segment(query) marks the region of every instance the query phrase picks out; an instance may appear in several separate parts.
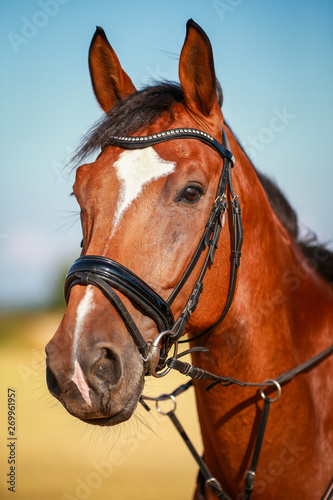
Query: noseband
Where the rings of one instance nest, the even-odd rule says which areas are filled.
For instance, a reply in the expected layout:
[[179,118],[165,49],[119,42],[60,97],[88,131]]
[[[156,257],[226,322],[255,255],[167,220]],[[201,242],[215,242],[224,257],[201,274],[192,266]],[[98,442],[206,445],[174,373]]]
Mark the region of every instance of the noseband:
[[[111,137],[111,144],[126,149],[143,149],[167,141],[177,139],[197,139],[214,149],[223,160],[223,167],[214,202],[199,244],[186,270],[170,296],[166,301],[146,283],[122,265],[106,257],[91,255],[85,255],[78,258],[70,268],[65,279],[65,298],[68,303],[71,288],[76,285],[93,285],[99,288],[119,314],[133,339],[146,365],[146,372],[158,377],[165,375],[170,369],[169,367],[164,370],[168,353],[173,344],[177,354],[177,345],[192,314],[196,308],[203,289],[203,280],[208,266],[214,264],[214,257],[227,208],[227,199],[226,190],[229,183],[233,216],[234,239],[231,260],[231,272],[228,295],[222,314],[216,323],[197,337],[208,334],[223,320],[229,309],[234,295],[243,239],[240,204],[233,190],[231,178],[231,168],[234,164],[234,158],[231,153],[229,143],[224,130],[222,136],[223,146],[209,134],[195,129],[175,129],[148,136],[130,137]],[[154,320],[160,333],[152,343],[148,345],[124,304],[114,289],[122,293],[144,313]],[[187,302],[176,321],[170,307],[194,269],[201,255],[208,247],[208,250],[198,278]]]

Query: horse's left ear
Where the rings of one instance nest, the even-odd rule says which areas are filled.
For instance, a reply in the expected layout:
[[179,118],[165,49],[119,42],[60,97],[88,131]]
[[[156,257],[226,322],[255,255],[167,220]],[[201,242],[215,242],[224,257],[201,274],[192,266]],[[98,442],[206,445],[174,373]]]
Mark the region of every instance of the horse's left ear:
[[113,106],[137,90],[136,89],[130,78],[122,68],[116,54],[109,43],[103,29],[99,27],[97,27],[89,49],[89,66],[92,83],[95,95],[100,105],[105,112],[109,111]]
[[186,105],[191,110],[195,112],[199,112],[205,116],[209,115],[217,98],[216,91],[216,77],[215,73],[212,49],[209,39],[205,32],[191,19],[186,23],[187,31],[185,41],[181,52],[179,64],[179,77],[185,96]]

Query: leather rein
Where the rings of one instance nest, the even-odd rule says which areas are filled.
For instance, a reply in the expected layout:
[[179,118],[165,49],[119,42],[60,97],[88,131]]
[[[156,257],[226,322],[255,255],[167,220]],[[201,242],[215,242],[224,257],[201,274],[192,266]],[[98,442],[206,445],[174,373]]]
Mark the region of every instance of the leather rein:
[[[333,353],[333,345],[314,357],[277,377],[260,383],[252,382],[245,382],[225,376],[219,376],[179,360],[182,356],[194,352],[204,352],[209,349],[197,346],[178,354],[178,343],[187,342],[179,340],[182,335],[189,320],[196,308],[203,289],[203,280],[207,270],[214,262],[214,258],[227,209],[227,187],[229,186],[231,200],[233,231],[233,249],[231,253],[231,271],[227,299],[220,317],[214,324],[201,334],[191,338],[191,342],[210,333],[222,322],[230,307],[234,296],[243,240],[243,233],[240,203],[232,187],[231,170],[235,162],[230,150],[230,145],[224,130],[222,134],[222,145],[210,135],[200,130],[184,128],[168,130],[149,136],[127,137],[112,136],[109,144],[126,149],[141,149],[174,139],[197,139],[214,149],[224,161],[214,203],[198,246],[187,268],[169,298],[165,300],[146,283],[124,266],[106,257],[91,255],[85,255],[78,258],[70,268],[66,276],[64,290],[67,304],[71,290],[74,285],[93,285],[99,288],[121,317],[136,346],[145,365],[145,372],[156,377],[165,376],[172,368],[194,380],[210,380],[211,384],[206,387],[207,391],[217,385],[228,386],[235,384],[242,387],[258,387],[264,401],[251,462],[245,476],[243,500],[250,500],[256,477],[256,469],[259,458],[270,407],[281,396],[281,385],[288,382],[298,375],[312,369]],[[202,486],[206,485],[220,500],[231,500],[218,481],[210,472],[203,458],[197,452],[175,414],[176,406],[176,397],[192,385],[192,380],[178,388],[170,394],[163,394],[157,397],[141,396],[140,403],[149,411],[146,401],[155,401],[157,409],[160,413],[168,416],[182,437],[199,466]],[[159,333],[151,344],[146,342],[126,307],[115,290],[119,291],[133,302],[156,323]],[[201,256],[207,249],[206,255],[198,277],[190,295],[179,317],[175,320],[170,307],[195,268]],[[159,407],[160,401],[171,400],[174,405],[172,410],[165,412]],[[333,500],[333,479],[322,498],[326,500]],[[263,390],[270,393],[277,389],[277,396],[269,398]],[[173,355],[168,359],[168,354],[173,345]]]

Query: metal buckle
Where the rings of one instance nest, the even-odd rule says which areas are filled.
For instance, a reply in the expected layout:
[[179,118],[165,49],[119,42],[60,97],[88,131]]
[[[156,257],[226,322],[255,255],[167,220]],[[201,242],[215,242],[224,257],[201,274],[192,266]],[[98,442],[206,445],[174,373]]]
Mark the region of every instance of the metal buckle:
[[214,205],[221,204],[221,205],[226,204],[226,195],[224,192],[222,195],[218,195],[214,202]]
[[[224,493],[222,489],[221,485],[218,480],[214,477],[209,477],[205,482],[206,484],[216,496],[222,493]],[[229,497],[224,496],[222,497],[218,497],[220,498],[224,498],[228,499]]]
[[254,487],[254,485],[256,478],[256,474],[255,472],[251,470],[247,470],[245,474],[245,482],[244,486],[245,490],[252,491]]

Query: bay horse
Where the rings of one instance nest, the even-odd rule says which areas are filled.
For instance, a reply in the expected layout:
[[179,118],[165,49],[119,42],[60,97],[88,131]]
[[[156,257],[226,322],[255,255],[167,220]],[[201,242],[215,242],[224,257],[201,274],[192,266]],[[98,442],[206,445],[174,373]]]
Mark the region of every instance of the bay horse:
[[[198,374],[216,374],[213,389],[203,379],[194,382],[206,466],[225,491],[218,498],[241,499],[244,474],[248,470],[265,404],[277,400],[271,409],[257,469],[247,480],[255,479],[252,498],[303,500],[321,498],[333,475],[333,358],[327,354],[291,379],[276,379],[283,372],[288,372],[332,345],[333,302],[332,277],[333,254],[317,242],[300,242],[296,214],[276,186],[267,178],[257,172],[222,115],[222,92],[216,78],[211,44],[206,34],[193,20],[189,20],[179,62],[179,84],[164,82],[137,91],[101,28],[97,28],[89,49],[89,66],[94,93],[105,114],[85,139],[74,158],[81,163],[90,153],[99,152],[97,160],[78,167],[73,191],[80,206],[83,236],[81,256],[69,270],[65,287],[67,308],[59,327],[47,347],[47,383],[50,391],[72,415],[88,423],[103,426],[117,425],[131,417],[142,395],[146,374],[163,375],[172,368],[167,355],[173,346],[173,364],[180,363],[176,348],[178,339],[185,333],[191,340],[192,360]],[[195,498],[216,499],[207,481],[197,486]],[[261,393],[256,386],[230,385],[237,378],[247,381],[261,380]],[[239,267],[243,233],[242,263]],[[187,364],[187,374],[195,368]]]

